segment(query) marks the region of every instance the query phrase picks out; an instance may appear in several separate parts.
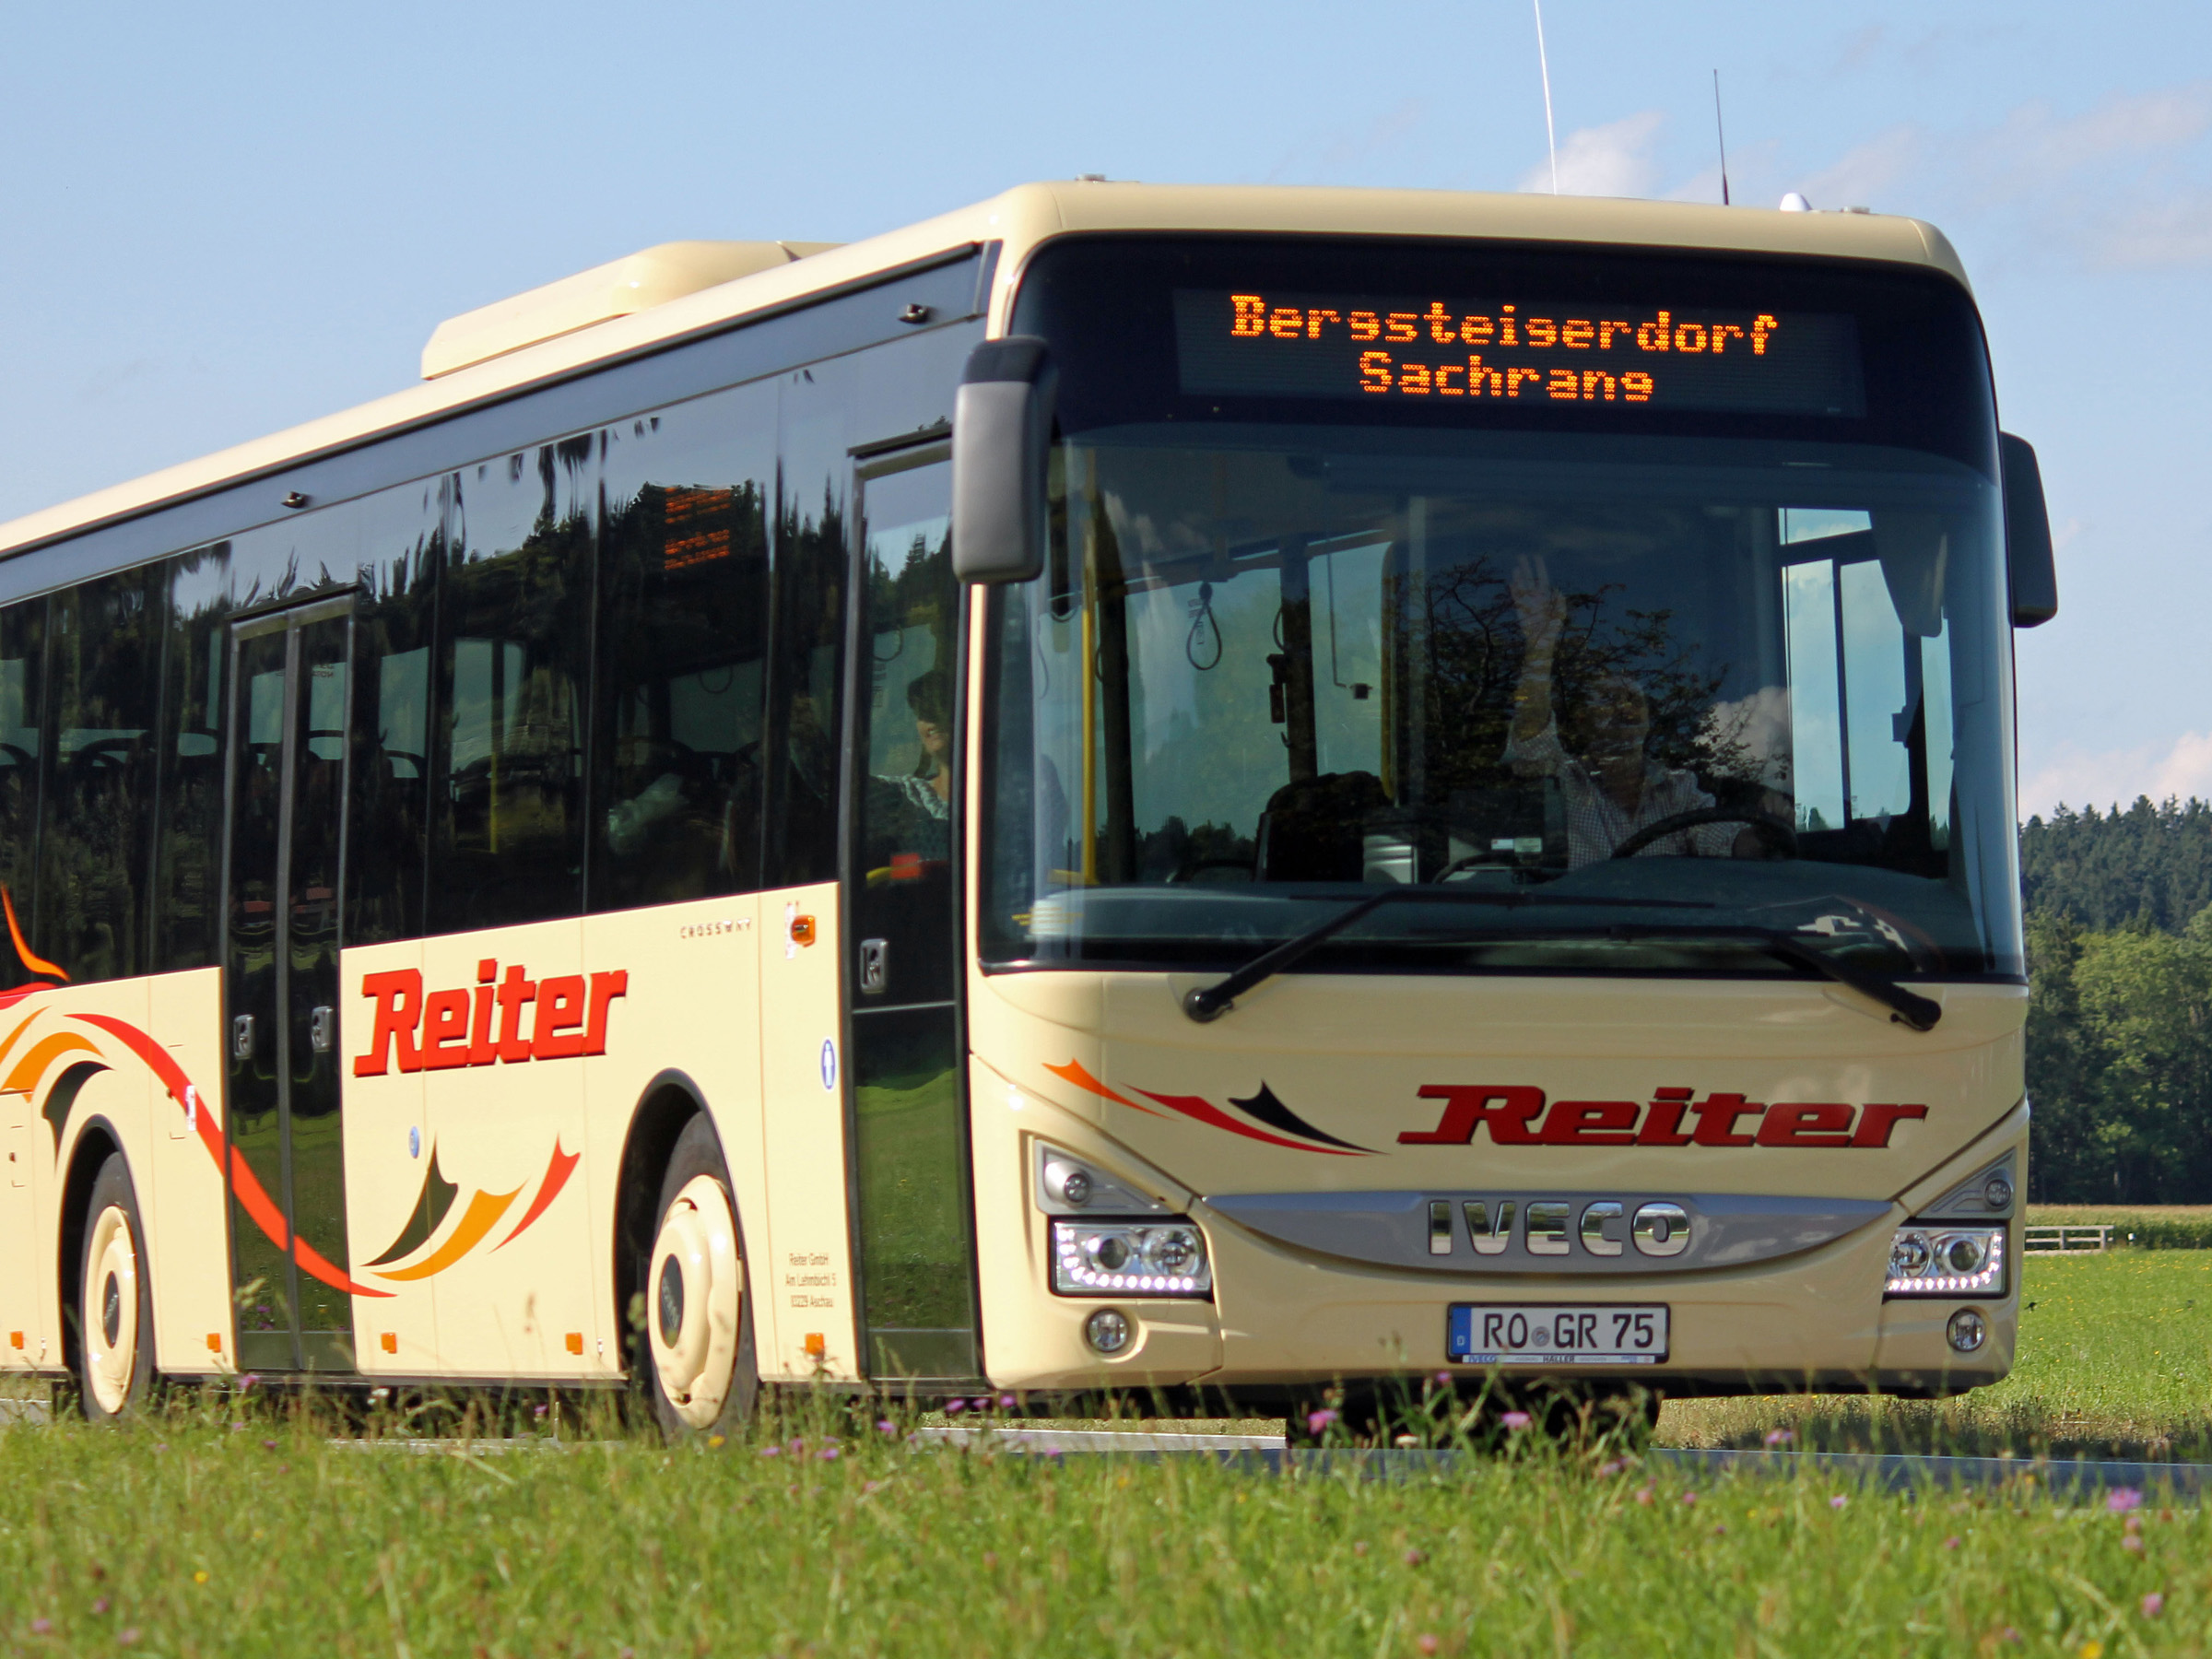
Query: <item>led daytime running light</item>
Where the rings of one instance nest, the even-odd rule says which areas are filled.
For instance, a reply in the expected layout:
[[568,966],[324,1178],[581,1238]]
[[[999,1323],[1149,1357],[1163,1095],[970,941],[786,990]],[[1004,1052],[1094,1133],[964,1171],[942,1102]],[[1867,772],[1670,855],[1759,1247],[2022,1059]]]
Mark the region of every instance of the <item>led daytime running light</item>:
[[[1188,1220],[1135,1223],[1056,1220],[1053,1223],[1053,1289],[1065,1295],[1148,1294],[1165,1296],[1204,1296],[1211,1293],[1211,1272],[1201,1230]],[[1162,1263],[1184,1271],[1161,1271]]]
[[[1884,1286],[1885,1295],[1911,1297],[2001,1294],[2005,1287],[2005,1229],[1916,1228],[1900,1229],[1893,1241],[1889,1270]],[[1955,1245],[1971,1241],[1982,1253],[1981,1265],[1970,1273],[1956,1272],[1947,1265]],[[1900,1269],[1900,1263],[1922,1263],[1916,1269]]]

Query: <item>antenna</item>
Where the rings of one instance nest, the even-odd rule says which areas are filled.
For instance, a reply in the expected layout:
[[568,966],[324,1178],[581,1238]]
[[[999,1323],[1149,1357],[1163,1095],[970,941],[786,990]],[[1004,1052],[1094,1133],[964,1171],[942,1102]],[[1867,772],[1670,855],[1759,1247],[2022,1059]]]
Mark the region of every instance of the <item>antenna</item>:
[[1552,194],[1556,196],[1559,193],[1556,139],[1550,86],[1541,15],[1541,0],[1531,0],[1534,6],[1543,88],[1552,186]]
[[1724,133],[1722,118],[1722,100],[1718,72],[1716,67],[1712,73],[1715,106],[1716,132],[1719,147],[1723,203],[1724,206],[1731,205],[1726,165]]

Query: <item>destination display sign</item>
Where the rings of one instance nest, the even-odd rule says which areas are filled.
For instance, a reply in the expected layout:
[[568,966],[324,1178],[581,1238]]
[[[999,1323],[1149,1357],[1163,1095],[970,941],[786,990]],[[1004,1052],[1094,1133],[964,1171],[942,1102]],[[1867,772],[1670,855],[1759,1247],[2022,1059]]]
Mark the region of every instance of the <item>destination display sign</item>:
[[1258,287],[1236,290],[1178,289],[1174,296],[1180,384],[1184,394],[1408,402],[1505,405],[1863,417],[1865,401],[1856,322],[1850,314],[1679,306],[1555,302],[1505,296],[1463,299],[1280,292]]

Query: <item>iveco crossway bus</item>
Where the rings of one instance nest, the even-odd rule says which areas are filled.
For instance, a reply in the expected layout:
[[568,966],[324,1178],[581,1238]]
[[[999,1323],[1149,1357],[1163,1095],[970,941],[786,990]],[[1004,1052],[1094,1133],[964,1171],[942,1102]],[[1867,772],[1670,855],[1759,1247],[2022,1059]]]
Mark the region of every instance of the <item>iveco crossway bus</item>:
[[1,1366],[76,1382],[88,1416],[127,1414],[160,1378],[640,1388],[674,1435],[727,1427],[771,1384],[1050,1397],[1107,1390],[1278,1410],[1412,1373],[1683,1394],[1779,1387],[1950,1392],[2001,1377],[2012,1357],[2026,1142],[2010,633],[2056,608],[2033,453],[1999,430],[1984,335],[1959,261],[1936,229],[1905,218],[1469,194],[1080,183],[1035,186],[860,244],[673,242],[443,324],[419,384],[382,401],[0,527]]

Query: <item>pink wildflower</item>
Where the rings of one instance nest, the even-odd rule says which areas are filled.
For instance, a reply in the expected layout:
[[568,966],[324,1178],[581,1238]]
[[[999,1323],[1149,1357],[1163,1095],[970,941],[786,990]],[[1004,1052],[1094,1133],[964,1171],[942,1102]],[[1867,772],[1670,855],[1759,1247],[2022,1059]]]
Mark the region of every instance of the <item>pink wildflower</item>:
[[2139,1489],[2123,1487],[2115,1488],[2109,1493],[2106,1501],[2107,1512],[2113,1513],[2124,1513],[2139,1508],[2143,1501],[2143,1494]]
[[1324,1408],[1309,1412],[1307,1418],[1307,1429],[1310,1435],[1318,1436],[1338,1420],[1339,1414],[1335,1410]]
[[2162,1594],[2158,1592],[2152,1592],[2145,1594],[2141,1599],[2140,1605],[2142,1616],[2147,1618],[2158,1618],[2162,1612],[2164,1601]]
[[45,1634],[52,1630],[52,1622],[50,1618],[42,1616],[32,1618],[29,1628],[33,1634]]
[[1696,1491],[1688,1491],[1684,1493],[1681,1501],[1685,1507],[1695,1507],[1700,1499]]
[[761,1447],[759,1454],[764,1457],[781,1456],[782,1450],[781,1446],[773,1444]]
[[2129,1534],[2122,1539],[2122,1548],[2140,1556],[2145,1550],[2145,1543],[2139,1535]]
[[1500,1415],[1500,1422],[1508,1430],[1517,1432],[1528,1429],[1533,1420],[1529,1413],[1512,1409]]
[[898,1431],[897,1426],[888,1419],[879,1419],[876,1426],[878,1431],[886,1435],[896,1435]]
[[956,1416],[967,1410],[967,1403],[964,1399],[955,1398],[947,1401],[945,1407],[947,1416]]
[[1764,1438],[1764,1445],[1771,1449],[1787,1445],[1793,1442],[1794,1439],[1794,1431],[1786,1429],[1775,1429],[1768,1432]]
[[1409,1566],[1418,1566],[1424,1563],[1427,1559],[1425,1553],[1418,1548],[1408,1547],[1404,1553],[1405,1563]]
[[1641,1505],[1649,1506],[1654,1501],[1654,1492],[1653,1487],[1647,1486],[1637,1490],[1634,1496],[1637,1502]]
[[1946,1538],[1943,1547],[1954,1551],[1961,1547],[1962,1541],[1958,1535],[1952,1535]]
[[841,1455],[840,1448],[833,1445],[822,1449],[818,1454],[819,1459],[823,1461],[837,1461]]
[[1831,1510],[1840,1511],[1847,1507],[1848,1500],[1846,1496],[1839,1494],[1831,1497],[1830,1500]]
[[1422,1633],[1418,1637],[1416,1645],[1420,1653],[1425,1655],[1432,1655],[1440,1652],[1441,1642],[1434,1634]]

